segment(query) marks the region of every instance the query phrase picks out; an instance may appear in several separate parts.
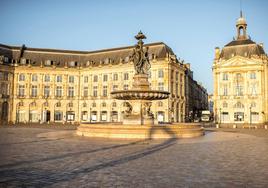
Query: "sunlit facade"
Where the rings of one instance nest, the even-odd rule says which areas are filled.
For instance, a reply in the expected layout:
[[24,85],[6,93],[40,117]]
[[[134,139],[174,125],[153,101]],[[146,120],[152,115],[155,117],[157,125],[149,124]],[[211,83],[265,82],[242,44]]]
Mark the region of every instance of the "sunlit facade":
[[224,46],[224,49],[215,48],[215,57],[213,65],[214,91],[214,113],[216,122],[228,126],[240,126],[257,125],[262,126],[267,121],[268,115],[268,59],[263,48],[263,44],[257,44],[251,40],[247,33],[247,23],[241,12],[240,18],[236,21],[237,34],[236,39]]
[[[90,52],[31,48],[0,45],[0,53],[1,59],[0,63],[1,99],[1,121],[13,123],[43,123],[54,122],[59,123],[100,122],[118,122],[122,121],[122,114],[124,110],[124,101],[119,101],[112,98],[109,92],[117,90],[128,90],[132,85],[132,79],[134,72],[133,64],[131,57],[133,50],[132,46]],[[185,79],[186,75],[187,66],[178,60],[170,48],[163,43],[148,44],[150,57],[151,67],[149,77],[152,89],[168,91],[171,93],[170,98],[162,101],[154,101],[151,109],[156,119],[160,122],[184,122],[186,118],[186,102],[185,89],[187,84]]]

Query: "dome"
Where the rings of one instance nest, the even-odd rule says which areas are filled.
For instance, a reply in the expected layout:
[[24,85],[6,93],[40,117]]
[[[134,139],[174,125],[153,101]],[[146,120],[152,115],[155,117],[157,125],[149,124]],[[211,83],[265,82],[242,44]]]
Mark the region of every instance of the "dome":
[[236,22],[237,27],[239,25],[247,25],[246,21],[244,17],[239,17]]
[[234,40],[227,44],[222,50],[220,56],[220,58],[227,60],[235,56],[240,55],[238,56],[249,57],[249,58],[253,55],[262,56],[260,55],[265,55],[265,52],[262,46],[258,44],[257,44],[250,39],[245,39],[247,40]]

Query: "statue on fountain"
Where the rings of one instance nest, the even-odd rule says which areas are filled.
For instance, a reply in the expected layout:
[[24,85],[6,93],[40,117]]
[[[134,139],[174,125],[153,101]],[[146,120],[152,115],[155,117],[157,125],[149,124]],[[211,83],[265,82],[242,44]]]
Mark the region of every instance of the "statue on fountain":
[[131,56],[134,63],[134,66],[136,74],[148,74],[148,72],[151,66],[149,60],[148,51],[148,47],[146,47],[144,51],[143,46],[144,43],[143,43],[142,39],[146,39],[146,36],[140,31],[135,37],[138,41],[138,42],[135,46],[132,56]]

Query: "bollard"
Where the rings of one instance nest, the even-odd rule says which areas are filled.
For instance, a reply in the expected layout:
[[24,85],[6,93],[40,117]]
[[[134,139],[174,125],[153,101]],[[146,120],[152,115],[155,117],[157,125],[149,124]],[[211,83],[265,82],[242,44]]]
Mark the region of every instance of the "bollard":
[[235,125],[233,125],[233,128],[236,129],[238,127]]
[[265,129],[268,129],[268,126],[266,125],[265,124]]
[[220,128],[219,124],[216,124],[216,128]]

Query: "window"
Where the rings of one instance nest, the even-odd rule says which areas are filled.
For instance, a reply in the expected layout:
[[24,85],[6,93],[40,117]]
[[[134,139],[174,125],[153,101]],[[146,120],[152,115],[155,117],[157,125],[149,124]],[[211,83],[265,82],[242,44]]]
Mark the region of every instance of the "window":
[[235,87],[235,92],[236,96],[243,96],[243,87],[242,84],[241,86],[239,82]]
[[229,121],[229,113],[227,112],[222,112],[221,117],[221,122],[225,122]]
[[87,107],[87,103],[85,101],[83,104],[83,107]]
[[159,82],[158,85],[158,90],[163,91],[164,91],[164,83],[163,82]]
[[57,121],[61,121],[63,116],[63,113],[60,111],[55,111],[55,115],[54,120]]
[[118,89],[118,85],[113,85],[113,91],[119,90]]
[[98,76],[96,75],[94,75],[93,80],[93,82],[98,82]]
[[256,83],[252,83],[250,86],[250,94],[253,95],[257,95],[257,84]]
[[228,108],[228,103],[227,102],[223,102],[223,108]]
[[227,73],[223,73],[223,78],[221,79],[225,80],[228,80],[228,74]]
[[112,105],[112,107],[116,107],[117,106],[116,102],[113,102]]
[[34,82],[38,81],[38,76],[35,74],[33,74],[32,77],[32,82]]
[[84,97],[88,97],[88,87],[84,87],[83,95]]
[[159,107],[162,107],[163,106],[163,102],[159,101],[158,104]]
[[74,97],[74,87],[69,87],[68,90],[68,97]]
[[46,60],[44,64],[45,66],[49,66],[53,65],[53,61],[49,60]]
[[242,112],[235,112],[234,115],[234,121],[244,121],[244,113]]
[[180,73],[176,72],[176,81],[180,80],[179,79],[179,74]]
[[49,97],[50,93],[50,86],[44,86],[44,95],[45,97]]
[[37,86],[35,85],[34,84],[31,88],[31,95],[32,97],[36,97],[37,95]]
[[171,80],[173,80],[174,76],[174,70],[171,70]]
[[126,83],[123,87],[124,90],[128,90],[128,85]]
[[176,85],[176,89],[175,87],[176,95],[179,96],[179,87],[178,89],[179,86],[177,82]]
[[3,79],[4,81],[8,81],[8,72],[4,72],[3,75]]
[[84,76],[84,83],[88,83],[88,76]]
[[107,97],[107,86],[103,86],[103,97]]
[[163,78],[164,76],[164,72],[161,68],[159,71],[158,69],[158,78]]
[[46,82],[50,82],[50,76],[49,75],[45,75],[44,81]]
[[25,81],[25,75],[24,74],[20,74],[19,77],[19,81]]
[[61,103],[59,102],[57,102],[56,105],[56,107],[61,107]]
[[62,86],[57,86],[56,89],[56,97],[62,97]]
[[102,107],[106,107],[106,103],[104,101],[102,104]]
[[21,97],[23,97],[25,94],[25,86],[23,85],[19,85],[18,95]]
[[251,72],[250,75],[250,79],[256,79],[256,73],[255,72]]
[[71,101],[69,104],[68,102],[68,107],[73,107],[73,103]]
[[97,86],[93,86],[93,97],[97,97],[98,94],[97,90],[98,92],[98,87]]
[[69,67],[73,67],[77,66],[78,63],[74,61],[72,61],[68,63]]
[[256,107],[256,103],[254,102],[252,102],[251,105],[251,107]]
[[124,73],[124,80],[128,80],[129,78],[129,74],[128,73]]
[[227,96],[228,94],[228,90],[227,85],[224,85],[223,88],[223,96]]
[[108,75],[106,74],[104,75],[103,76],[103,80],[105,83],[108,79]]
[[96,107],[96,103],[94,103],[96,102],[92,103],[92,107]]
[[69,81],[68,79],[69,83],[74,83],[74,76],[69,76]]
[[62,76],[61,75],[57,75],[56,78],[56,82],[59,82],[57,83],[62,82]]
[[116,73],[114,74],[113,75],[113,80],[116,81],[118,80],[118,74]]
[[234,106],[234,108],[244,108],[244,106],[241,102],[237,102]]
[[237,81],[241,81],[242,80],[242,76],[241,73],[236,73],[235,76],[235,80]]

